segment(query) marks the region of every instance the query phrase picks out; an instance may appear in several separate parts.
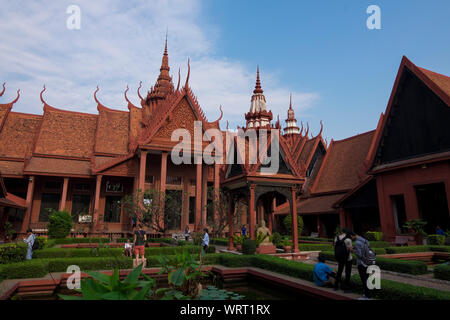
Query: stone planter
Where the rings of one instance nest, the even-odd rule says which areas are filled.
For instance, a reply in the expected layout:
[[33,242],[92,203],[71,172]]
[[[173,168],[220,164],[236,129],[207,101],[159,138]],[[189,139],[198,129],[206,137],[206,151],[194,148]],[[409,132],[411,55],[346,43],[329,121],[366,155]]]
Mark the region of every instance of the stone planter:
[[283,248],[285,251],[286,252],[291,252],[292,248],[291,246],[283,246]]
[[242,250],[242,245],[241,244],[237,244],[236,247],[237,250],[241,252]]

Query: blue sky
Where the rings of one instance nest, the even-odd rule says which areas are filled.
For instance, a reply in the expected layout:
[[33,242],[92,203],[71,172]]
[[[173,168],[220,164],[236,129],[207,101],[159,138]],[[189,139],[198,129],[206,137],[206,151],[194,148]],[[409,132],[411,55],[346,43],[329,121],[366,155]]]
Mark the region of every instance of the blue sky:
[[[186,74],[186,60],[191,57],[191,85],[210,121],[218,116],[218,105],[223,104],[226,119],[232,128],[244,124],[243,113],[248,111],[255,78],[256,65],[260,64],[262,85],[266,95],[268,107],[283,120],[289,103],[289,93],[292,92],[296,119],[309,123],[313,133],[317,133],[322,119],[325,127],[323,135],[329,139],[340,139],[375,128],[380,115],[385,109],[402,56],[406,55],[417,65],[450,76],[450,18],[450,2],[446,0],[420,1],[405,0],[387,1],[201,1],[197,0],[119,1],[96,1],[5,1],[0,12],[0,33],[3,39],[0,45],[0,82],[7,81],[7,92],[0,100],[1,104],[13,98],[17,89],[21,87],[22,95],[14,110],[23,112],[42,113],[39,93],[44,82],[48,88],[44,98],[52,106],[83,112],[96,113],[96,105],[92,95],[97,84],[100,88],[99,99],[111,108],[126,109],[123,93],[126,85],[130,86],[130,99],[137,105],[136,87],[141,79],[146,90],[154,83],[158,74],[166,29],[169,29],[169,52],[171,71],[176,83],[177,71],[180,67],[183,78]],[[79,5],[82,14],[80,30],[67,30],[66,25],[66,7],[71,4]],[[374,4],[381,8],[381,30],[370,30],[366,28],[367,7]]]

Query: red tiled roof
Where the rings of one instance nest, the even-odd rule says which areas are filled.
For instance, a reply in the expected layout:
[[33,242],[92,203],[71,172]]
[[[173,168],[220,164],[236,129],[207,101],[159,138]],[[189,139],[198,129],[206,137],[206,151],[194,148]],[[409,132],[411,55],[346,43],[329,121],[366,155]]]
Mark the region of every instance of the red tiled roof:
[[306,141],[304,146],[301,152],[299,159],[303,164],[307,165],[306,162],[309,158],[312,152],[314,151],[313,148],[318,137],[316,137]]
[[[341,198],[345,195],[342,192],[337,194],[327,195],[318,196],[304,199],[297,201],[297,213],[301,215],[306,214],[314,214],[335,213],[337,209],[333,208],[333,204],[337,202]],[[289,204],[281,206],[279,210],[277,210],[277,214],[290,214],[290,208]]]
[[20,161],[14,161],[0,160],[0,171],[5,175],[17,175],[21,176],[23,173],[24,162]]
[[0,141],[3,141],[0,145],[0,156],[4,157],[19,158],[24,158],[26,154],[30,153],[32,149],[35,136],[42,118],[42,116],[12,112],[10,112],[0,133]]
[[66,156],[88,158],[92,155],[95,137],[95,133],[97,122],[97,115],[60,110],[46,106],[44,108],[44,114],[41,127],[34,152],[38,154]]
[[127,112],[109,109],[105,107],[101,106],[98,107],[99,112],[95,144],[95,152],[118,154],[126,154],[128,151],[129,125],[129,113]]
[[420,67],[417,68],[421,71],[433,82],[449,97],[450,97],[450,77],[431,71]]
[[90,169],[91,165],[90,161],[75,160],[71,159],[48,158],[36,157],[32,157],[28,164],[25,168],[24,173],[47,173],[56,174],[81,175],[86,176],[91,174]]
[[333,141],[329,148],[312,191],[313,194],[335,192],[349,190],[357,186],[361,179],[359,175],[363,169],[364,163],[372,141],[375,132],[374,130],[339,141]]

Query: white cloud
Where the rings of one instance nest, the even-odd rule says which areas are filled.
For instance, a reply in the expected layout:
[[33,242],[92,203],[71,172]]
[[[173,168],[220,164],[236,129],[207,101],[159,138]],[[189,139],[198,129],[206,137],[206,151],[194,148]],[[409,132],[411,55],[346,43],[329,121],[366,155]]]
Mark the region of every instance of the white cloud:
[[[97,84],[100,88],[98,95],[101,102],[108,107],[122,109],[127,107],[122,93],[128,83],[130,87],[129,98],[138,106],[136,91],[139,81],[143,80],[143,88],[149,88],[156,80],[161,62],[165,33],[169,28],[169,60],[174,82],[176,86],[178,66],[182,71],[182,84],[186,75],[187,58],[191,56],[191,73],[190,84],[209,120],[215,120],[219,114],[219,105],[223,104],[224,120],[229,120],[231,127],[244,124],[243,114],[248,111],[255,80],[256,61],[252,69],[235,60],[213,56],[215,40],[207,39],[198,22],[201,18],[201,4],[199,0],[153,1],[76,1],[46,1],[12,1],[2,4],[0,15],[0,32],[2,39],[0,46],[0,82],[7,81],[7,93],[1,98],[3,102],[13,98],[17,88],[21,88],[21,98],[13,110],[40,114],[43,108],[38,96],[44,83],[47,88],[45,99],[51,106],[82,112],[96,113],[96,103],[92,97]],[[319,97],[317,93],[306,93],[282,86],[274,75],[265,72],[262,66],[261,79],[268,105],[275,117],[280,113],[280,119],[284,121],[289,102],[289,93],[293,91],[295,111],[300,113],[312,106]],[[67,30],[66,25],[66,8],[73,3],[79,5],[81,10],[81,30]]]

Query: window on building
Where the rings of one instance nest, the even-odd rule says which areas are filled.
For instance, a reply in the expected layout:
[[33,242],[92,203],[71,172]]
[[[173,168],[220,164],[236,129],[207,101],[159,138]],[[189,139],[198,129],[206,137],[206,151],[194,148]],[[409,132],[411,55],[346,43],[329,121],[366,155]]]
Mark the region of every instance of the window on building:
[[74,191],[78,191],[89,192],[91,189],[91,185],[88,183],[76,183],[74,187]]
[[182,183],[182,178],[180,177],[171,176],[167,176],[166,179],[166,184],[173,185],[181,185]]
[[154,182],[154,176],[150,175],[146,175],[145,178],[145,182],[151,184],[155,183]]
[[118,196],[106,196],[105,199],[106,201],[105,205],[104,222],[119,223],[120,221],[121,211],[122,197]]
[[189,197],[189,224],[194,224],[195,222],[195,197]]
[[42,222],[48,222],[49,213],[52,211],[56,211],[59,209],[60,195],[61,194],[55,193],[43,193],[41,197],[41,204],[39,217],[39,221]]
[[72,196],[72,207],[71,214],[73,218],[73,221],[78,222],[78,219],[79,215],[85,215],[90,213],[90,195],[84,194],[76,194]]
[[59,181],[46,181],[44,184],[44,189],[47,190],[54,190],[58,191],[62,189],[62,183]]

